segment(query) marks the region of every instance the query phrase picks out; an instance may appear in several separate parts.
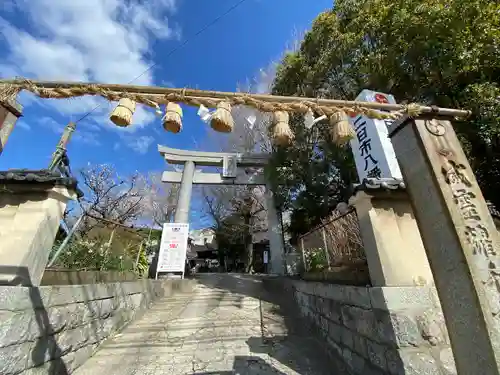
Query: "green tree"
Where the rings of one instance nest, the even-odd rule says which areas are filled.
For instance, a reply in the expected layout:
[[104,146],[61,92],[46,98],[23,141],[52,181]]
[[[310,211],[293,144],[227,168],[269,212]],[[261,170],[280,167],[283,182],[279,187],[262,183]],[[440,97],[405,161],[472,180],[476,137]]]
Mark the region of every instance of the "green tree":
[[354,162],[349,149],[339,147],[328,141],[329,137],[327,125],[321,123],[311,130],[305,129],[299,116],[293,116],[290,122],[291,127],[295,135],[294,145],[285,148],[281,147],[277,148],[273,154],[268,175],[274,186],[274,193],[282,209],[292,209],[291,224],[288,229],[292,236],[293,243],[296,236],[306,232],[314,226],[320,223],[322,218],[327,217],[339,202],[347,200],[350,194],[350,186],[355,180],[355,171]]
[[[417,102],[447,107],[468,108],[474,112],[469,119],[453,122],[486,198],[500,207],[500,196],[494,193],[500,189],[500,3],[483,0],[403,0],[395,2],[388,0],[337,0],[332,10],[319,15],[297,51],[287,53],[278,67],[273,87],[273,94],[347,99],[352,100],[364,88],[392,93],[400,103]],[[337,175],[337,182],[342,185],[338,192],[345,192],[345,184],[352,181],[352,166],[347,149],[339,149],[330,144],[323,131],[321,141],[305,145],[300,122],[296,119],[291,126],[298,136],[294,146],[279,151],[275,157],[275,166],[289,167],[279,177],[287,188],[283,197],[284,202],[295,204],[297,210],[315,215],[320,211],[311,211],[311,199],[316,199],[317,186],[325,183],[323,176]],[[334,164],[328,172],[322,164]],[[318,142],[322,148],[320,152],[312,152],[318,148]],[[302,196],[308,202],[299,201]],[[317,168],[323,173],[317,174]]]

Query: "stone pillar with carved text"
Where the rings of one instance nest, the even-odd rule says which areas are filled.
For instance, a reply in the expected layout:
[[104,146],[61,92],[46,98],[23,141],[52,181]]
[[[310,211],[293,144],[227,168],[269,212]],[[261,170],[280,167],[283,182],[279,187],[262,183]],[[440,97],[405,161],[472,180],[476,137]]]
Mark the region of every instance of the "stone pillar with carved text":
[[458,373],[462,375],[485,374],[500,374],[500,282],[499,235],[477,182],[452,126],[448,119],[427,117],[416,120],[406,118],[396,121],[390,128],[389,132],[406,184],[432,271],[446,321]]

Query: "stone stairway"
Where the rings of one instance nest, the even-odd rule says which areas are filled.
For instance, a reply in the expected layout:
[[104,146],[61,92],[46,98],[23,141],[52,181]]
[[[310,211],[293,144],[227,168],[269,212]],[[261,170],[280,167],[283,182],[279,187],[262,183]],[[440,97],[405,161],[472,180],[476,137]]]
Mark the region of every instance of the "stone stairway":
[[320,345],[312,338],[290,326],[292,320],[284,314],[264,289],[260,278],[240,275],[209,274],[200,278],[193,294],[183,294],[161,299],[139,319],[130,324],[126,329],[102,345],[99,351],[82,366],[75,371],[74,375],[86,375],[179,374],[236,374],[247,375],[285,374],[304,375],[337,374]]

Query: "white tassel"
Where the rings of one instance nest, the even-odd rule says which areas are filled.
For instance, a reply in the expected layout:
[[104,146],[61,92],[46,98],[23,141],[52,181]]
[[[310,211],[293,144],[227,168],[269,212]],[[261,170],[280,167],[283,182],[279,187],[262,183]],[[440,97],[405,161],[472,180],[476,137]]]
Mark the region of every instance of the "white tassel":
[[252,130],[255,124],[257,119],[255,115],[252,114],[247,117],[246,116],[246,120],[249,125],[249,129]]
[[304,116],[304,125],[306,129],[310,129],[316,124],[321,121],[328,118],[326,115],[323,115],[317,118],[314,118],[314,114],[312,110],[310,108],[307,113]]
[[203,105],[200,105],[200,106],[197,113],[201,120],[206,123],[210,122],[211,119],[213,115],[214,111],[212,112],[207,108]]

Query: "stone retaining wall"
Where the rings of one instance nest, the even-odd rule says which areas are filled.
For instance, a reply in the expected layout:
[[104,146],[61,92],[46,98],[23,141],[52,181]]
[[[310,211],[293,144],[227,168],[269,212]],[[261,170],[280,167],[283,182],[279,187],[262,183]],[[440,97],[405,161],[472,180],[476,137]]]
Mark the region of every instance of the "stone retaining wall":
[[292,293],[302,315],[319,330],[331,352],[336,358],[341,357],[352,374],[407,375],[423,374],[428,375],[445,375],[456,374],[454,361],[444,320],[436,292],[432,287],[360,287],[333,285],[288,279],[285,286]]
[[0,286],[0,374],[5,375],[21,374],[25,375],[46,374],[69,374],[86,361],[106,338],[121,329],[139,314],[148,308],[154,300],[174,293],[192,291],[195,282],[191,280],[143,280],[134,282],[87,285],[29,287]]
[[91,284],[106,283],[125,282],[136,281],[140,279],[133,271],[126,271],[122,272],[118,271],[82,271],[53,269],[45,269],[40,285],[44,286],[65,285],[76,285]]

